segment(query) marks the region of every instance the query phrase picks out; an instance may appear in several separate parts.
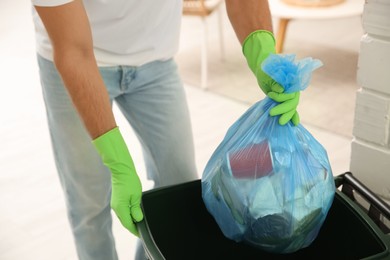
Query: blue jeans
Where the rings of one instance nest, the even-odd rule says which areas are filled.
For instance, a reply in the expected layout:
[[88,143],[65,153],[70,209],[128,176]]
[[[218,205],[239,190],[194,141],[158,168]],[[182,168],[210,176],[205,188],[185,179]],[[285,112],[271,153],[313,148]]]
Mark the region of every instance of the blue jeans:
[[[106,85],[111,101],[116,103],[136,134],[142,147],[148,179],[153,180],[155,187],[163,186],[193,180],[198,178],[195,165],[193,139],[187,103],[183,85],[178,75],[176,65],[173,60],[152,62],[139,67],[122,66],[108,67],[101,67],[100,72]],[[56,165],[65,196],[68,215],[75,241],[79,259],[86,260],[91,259],[95,260],[100,259],[108,260],[117,258],[112,230],[112,224],[110,203],[111,185],[110,174],[92,145],[91,140],[71,101],[53,62],[38,56],[41,82]],[[137,258],[142,259],[143,250],[137,250]],[[131,144],[127,145],[131,154]]]

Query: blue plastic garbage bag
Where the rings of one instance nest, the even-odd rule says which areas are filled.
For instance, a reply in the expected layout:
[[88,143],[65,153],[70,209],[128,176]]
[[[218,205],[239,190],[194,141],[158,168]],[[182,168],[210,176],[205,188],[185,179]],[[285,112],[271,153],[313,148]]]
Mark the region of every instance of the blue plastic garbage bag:
[[[278,116],[270,117],[269,112],[277,103],[267,97],[249,108],[228,130],[224,138],[209,160],[202,175],[202,196],[206,207],[216,221],[225,236],[238,242],[243,242],[269,252],[278,253],[291,253],[308,246],[314,241],[325,219],[333,201],[335,190],[333,175],[326,151],[320,143],[306,130],[302,124],[295,126],[290,122],[283,126],[279,125]],[[308,86],[312,71],[322,65],[320,61],[309,58],[296,62],[295,55],[271,55],[263,64],[263,70],[277,82],[282,85],[287,93],[303,90]]]

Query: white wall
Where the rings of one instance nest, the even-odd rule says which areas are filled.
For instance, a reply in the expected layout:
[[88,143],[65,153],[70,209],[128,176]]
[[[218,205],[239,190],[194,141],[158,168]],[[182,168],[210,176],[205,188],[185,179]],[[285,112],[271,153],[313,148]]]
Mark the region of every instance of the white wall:
[[354,138],[352,142],[351,153],[351,163],[350,168],[352,173],[372,190],[386,200],[390,200],[390,1],[386,0],[366,0],[363,15],[363,28],[366,33],[362,36],[360,50],[358,66],[357,79],[360,88],[357,94],[353,132]]

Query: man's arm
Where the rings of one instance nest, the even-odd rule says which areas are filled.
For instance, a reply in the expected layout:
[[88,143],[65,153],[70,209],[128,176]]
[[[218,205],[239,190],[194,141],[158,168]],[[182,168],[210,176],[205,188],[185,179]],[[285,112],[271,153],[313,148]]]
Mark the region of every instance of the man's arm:
[[257,30],[266,30],[272,32],[273,30],[272,25],[272,21],[270,12],[268,2],[267,0],[226,0],[226,7],[228,16],[230,21],[241,44],[242,44],[248,35]]
[[105,88],[104,82],[99,72],[93,52],[92,35],[88,19],[81,0],[76,0],[66,4],[54,7],[35,7],[47,30],[54,50],[54,62],[61,76],[74,104],[80,115],[92,139],[94,139],[117,126],[112,112],[108,94]]
[[139,236],[135,223],[143,220],[143,214],[140,206],[142,193],[142,187],[130,154],[123,138],[115,122],[106,88],[97,66],[93,50],[92,34],[87,16],[81,0],[75,0],[70,3],[54,7],[35,7],[42,20],[49,35],[54,51],[54,62],[59,72],[76,108],[93,140],[93,144],[100,155],[104,164],[110,169],[112,185],[111,206],[123,225],[134,235]]
[[275,40],[273,34],[271,14],[269,7],[268,0],[225,0],[228,17],[239,40],[243,47],[243,52],[249,67],[255,75],[260,87],[266,95],[277,102],[282,103],[271,109],[270,114],[272,116],[280,115],[279,122],[282,126],[291,120],[295,126],[299,124],[299,116],[296,111],[299,101],[300,92],[285,94],[283,88],[260,69],[263,62],[270,54],[275,54]]

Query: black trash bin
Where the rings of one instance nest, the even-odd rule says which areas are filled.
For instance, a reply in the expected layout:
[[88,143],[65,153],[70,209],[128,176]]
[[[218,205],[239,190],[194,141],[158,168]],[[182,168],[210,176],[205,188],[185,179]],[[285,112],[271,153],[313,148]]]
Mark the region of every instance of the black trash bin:
[[[390,219],[390,207],[376,196],[348,172],[336,177],[335,182],[338,188],[332,206],[322,227],[315,241],[308,247],[291,254],[276,254],[268,253],[242,243],[238,243],[224,237],[217,224],[204,206],[201,194],[201,181],[199,180],[172,186],[152,190],[144,192],[142,202],[144,214],[144,220],[137,225],[147,254],[151,260],[165,259],[170,260],[179,260],[197,259],[201,260],[214,259],[237,259],[241,260],[252,259],[390,259],[390,236],[388,227],[381,220],[383,216]],[[360,193],[362,198],[366,198],[371,207],[367,211],[355,198],[356,192]]]

